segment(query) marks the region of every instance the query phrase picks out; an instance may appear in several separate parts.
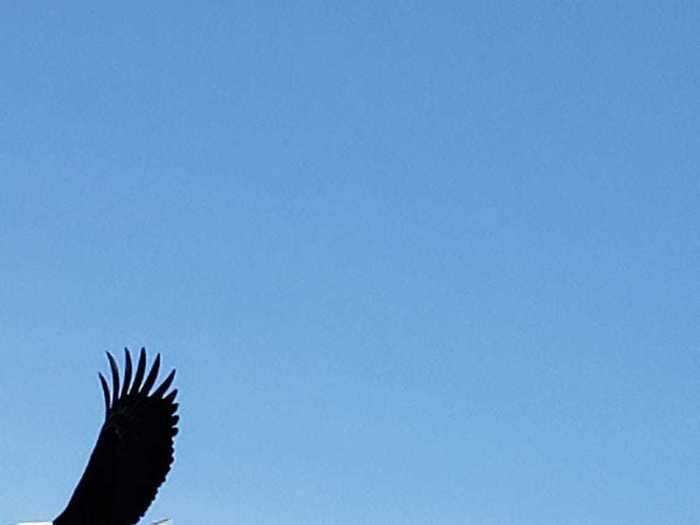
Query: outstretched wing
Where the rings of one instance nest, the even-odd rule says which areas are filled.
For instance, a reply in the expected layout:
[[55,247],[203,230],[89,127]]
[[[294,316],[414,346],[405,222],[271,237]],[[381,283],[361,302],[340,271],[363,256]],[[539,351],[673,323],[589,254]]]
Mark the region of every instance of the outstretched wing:
[[144,382],[146,370],[146,351],[142,348],[132,383],[132,363],[129,351],[125,349],[125,365],[123,383],[120,390],[120,377],[114,358],[108,353],[112,377],[112,389],[111,394],[106,380],[99,374],[104,395],[106,410],[105,420],[87,466],[66,508],[54,521],[54,525],[134,525],[144,514],[154,499],[173,462],[174,438],[178,431],[175,399],[177,390],[167,393],[174,379],[175,370],[151,393],[160,369],[160,355],[157,356]]

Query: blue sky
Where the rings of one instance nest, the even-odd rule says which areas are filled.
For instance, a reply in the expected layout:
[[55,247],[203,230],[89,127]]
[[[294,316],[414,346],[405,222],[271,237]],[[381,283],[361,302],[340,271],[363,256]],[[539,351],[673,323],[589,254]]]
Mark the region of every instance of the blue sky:
[[348,525],[353,524],[697,524],[700,520],[700,271],[700,177],[700,49],[697,31],[700,8],[695,2],[359,2],[122,3],[108,7],[86,2],[5,4],[0,15],[0,397],[0,523],[55,517],[62,509],[93,447],[103,412],[96,372],[107,369],[103,351],[146,346],[178,370],[182,420],[175,467],[148,517],[174,517],[176,525],[200,523]]

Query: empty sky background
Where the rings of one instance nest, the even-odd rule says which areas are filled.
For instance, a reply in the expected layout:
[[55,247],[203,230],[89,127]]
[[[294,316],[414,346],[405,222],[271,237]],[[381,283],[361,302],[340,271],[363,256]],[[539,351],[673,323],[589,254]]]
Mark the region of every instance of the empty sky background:
[[108,370],[103,351],[145,345],[178,371],[182,418],[176,464],[148,518],[173,517],[176,524],[501,525],[697,524],[700,520],[700,211],[700,55],[698,2],[134,2],[108,6],[87,2],[5,2],[0,14],[0,524],[55,516],[63,509],[93,446],[104,413],[96,372]]

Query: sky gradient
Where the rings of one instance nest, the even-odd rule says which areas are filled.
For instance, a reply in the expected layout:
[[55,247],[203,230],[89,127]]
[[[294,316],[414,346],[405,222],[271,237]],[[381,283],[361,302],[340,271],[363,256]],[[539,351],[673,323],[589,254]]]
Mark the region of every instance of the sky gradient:
[[104,352],[144,346],[177,370],[181,420],[174,469],[146,519],[173,518],[175,525],[219,523],[270,525],[544,525],[687,525],[700,523],[700,206],[700,48],[697,32],[700,4],[693,2],[440,2],[156,2],[97,6],[90,2],[22,2],[0,8],[0,525],[55,517],[67,502],[91,451],[104,413],[96,372],[108,370]]

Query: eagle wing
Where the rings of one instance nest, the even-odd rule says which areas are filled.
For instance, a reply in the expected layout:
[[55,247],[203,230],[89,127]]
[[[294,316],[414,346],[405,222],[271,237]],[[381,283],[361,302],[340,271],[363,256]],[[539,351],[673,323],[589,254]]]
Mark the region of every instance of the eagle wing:
[[175,370],[151,393],[157,378],[160,366],[160,354],[156,357],[144,382],[147,355],[142,347],[135,374],[132,382],[132,363],[129,351],[125,349],[125,365],[123,383],[120,390],[119,372],[113,356],[107,352],[112,376],[112,391],[103,376],[99,374],[105,402],[105,420],[86,468],[66,508],[54,521],[54,525],[134,525],[143,516],[155,497],[173,462],[174,438],[178,431],[177,425],[179,418],[176,414],[178,405],[175,401],[177,390],[168,391],[174,379]]

